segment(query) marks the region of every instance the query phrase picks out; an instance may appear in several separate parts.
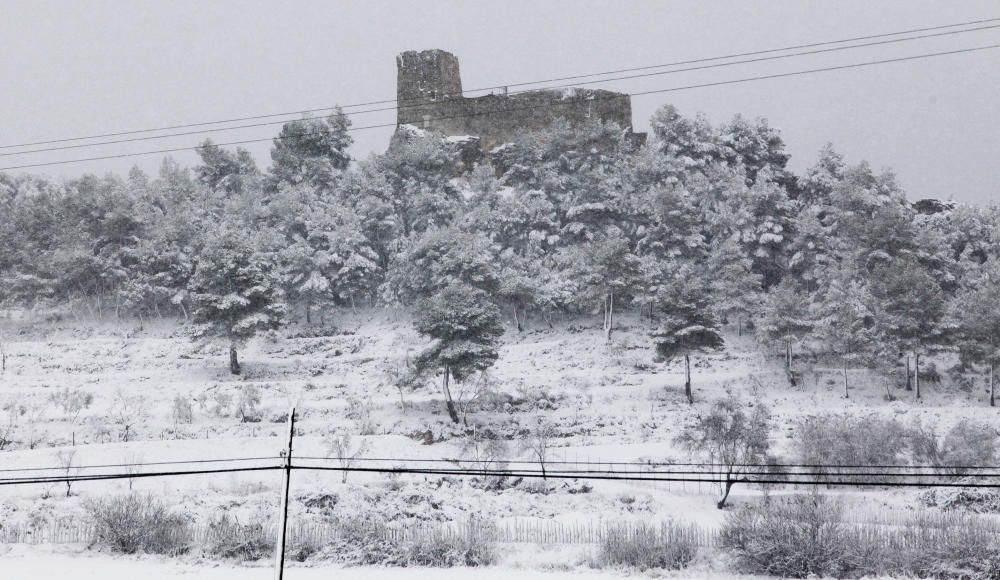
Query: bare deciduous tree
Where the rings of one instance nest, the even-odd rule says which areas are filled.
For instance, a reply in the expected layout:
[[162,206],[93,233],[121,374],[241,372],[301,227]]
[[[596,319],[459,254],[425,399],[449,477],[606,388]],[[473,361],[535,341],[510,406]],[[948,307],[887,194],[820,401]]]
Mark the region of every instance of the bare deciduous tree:
[[508,446],[505,440],[496,438],[489,433],[481,431],[477,427],[464,443],[461,452],[464,461],[472,464],[473,469],[479,470],[484,476],[490,487],[498,487],[507,476],[494,473],[508,470],[508,464],[504,457],[508,454]]
[[399,394],[402,412],[406,412],[407,404],[404,397],[404,392],[416,388],[420,383],[420,374],[409,364],[409,352],[403,361],[388,364],[385,372],[388,380],[397,390]]
[[473,380],[469,380],[459,386],[457,390],[457,395],[454,400],[457,408],[462,418],[463,424],[468,426],[468,414],[474,410],[485,399],[493,393],[496,382],[487,371],[483,371]]
[[41,423],[44,419],[44,416],[47,409],[47,405],[45,401],[35,401],[21,407],[21,414],[25,416],[27,444],[29,449],[34,449],[45,440],[47,434],[41,428]]
[[111,422],[118,428],[120,441],[127,442],[134,438],[137,426],[143,422],[148,416],[147,401],[145,397],[141,395],[129,396],[119,389],[114,396],[110,413]]
[[2,406],[2,410],[6,413],[5,421],[0,426],[0,451],[10,447],[15,441],[18,429],[18,420],[26,411],[21,395],[15,395],[6,399]]
[[719,509],[723,508],[733,485],[740,481],[745,481],[748,475],[762,472],[767,459],[770,412],[760,401],[754,402],[752,411],[744,410],[748,405],[731,394],[727,397],[716,401],[707,415],[699,418],[695,427],[677,437],[677,442],[690,450],[707,454],[709,461],[723,469],[724,483],[723,495],[717,505]]
[[523,446],[540,465],[543,477],[543,479],[547,479],[546,466],[549,459],[553,440],[556,435],[556,430],[554,425],[544,418],[540,416],[537,417],[534,425],[528,437],[522,444]]
[[352,444],[352,438],[350,434],[346,433],[334,434],[325,441],[327,449],[327,456],[336,458],[342,470],[342,483],[346,483],[350,469],[357,460],[367,453],[370,447],[368,440],[364,440],[356,448]]
[[125,474],[128,476],[128,483],[130,492],[133,488],[135,476],[141,472],[142,464],[144,460],[144,456],[139,453],[130,453],[124,457],[123,461]]
[[75,448],[59,450],[56,455],[63,474],[66,479],[66,497],[70,497],[72,482],[71,477],[76,470],[75,463],[76,450]]

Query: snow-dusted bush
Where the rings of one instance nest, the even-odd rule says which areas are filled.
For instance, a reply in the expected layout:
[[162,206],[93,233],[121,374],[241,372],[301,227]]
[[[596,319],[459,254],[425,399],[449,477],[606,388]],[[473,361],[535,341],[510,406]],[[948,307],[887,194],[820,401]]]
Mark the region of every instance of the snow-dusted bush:
[[189,424],[193,422],[193,408],[191,402],[186,398],[180,395],[176,395],[172,401],[172,406],[171,417],[175,425],[184,424]]
[[697,547],[685,530],[672,524],[655,525],[641,524],[609,529],[602,537],[595,563],[599,566],[628,567],[642,570],[653,569],[671,569],[676,570],[686,568],[697,554]]
[[90,407],[93,401],[93,395],[80,389],[72,389],[68,387],[51,395],[50,400],[58,407],[62,410],[66,418],[75,423],[82,411]]
[[350,565],[416,566],[442,567],[465,566],[486,566],[494,563],[497,557],[495,543],[492,539],[491,527],[476,520],[457,534],[446,530],[429,532],[418,539],[407,541],[391,540],[388,527],[371,518],[360,517],[338,522],[338,534],[329,551],[337,560]]
[[355,422],[359,435],[374,435],[377,431],[377,426],[370,416],[373,409],[373,403],[369,400],[365,400],[355,397],[348,397],[347,402],[348,406],[346,416]]
[[237,413],[243,423],[255,423],[261,421],[261,414],[259,407],[262,397],[259,387],[253,384],[248,384],[241,387],[236,407]]
[[465,566],[472,567],[492,565],[497,560],[496,543],[490,539],[489,527],[481,523],[470,526],[461,534],[435,533],[405,545],[405,560],[407,565],[416,566],[443,567]]
[[842,578],[857,573],[864,562],[862,546],[843,523],[841,506],[836,502],[817,494],[780,501],[772,500],[766,505],[745,505],[727,515],[720,536],[720,545],[733,556],[736,567],[740,572],[798,578],[804,578],[812,575]]
[[[848,466],[876,466],[904,464],[908,445],[907,428],[899,421],[875,416],[859,417],[846,415],[826,414],[803,419],[796,425],[793,443],[794,463],[815,466],[829,466],[822,469],[818,467],[808,467],[810,472],[836,474],[839,470],[836,466],[845,466],[845,471],[856,473],[862,468]],[[874,476],[852,476],[851,481],[875,482],[888,480]],[[885,471],[873,467],[872,472]]]
[[330,552],[336,560],[348,565],[403,565],[398,542],[390,541],[383,525],[369,518],[358,517],[354,519],[341,520],[337,524],[337,536],[330,548]]
[[831,576],[835,578],[877,576],[959,579],[1000,577],[1000,538],[992,521],[968,517],[958,517],[944,525],[917,515],[890,528],[871,529],[871,524],[857,524],[843,521],[840,504],[821,495],[814,494],[742,507],[728,515],[720,535],[720,546],[729,552],[738,571],[742,572],[796,578]]
[[562,395],[552,392],[547,386],[540,386],[520,384],[516,389],[516,393],[511,402],[514,410],[526,412],[549,411],[557,409],[564,397]]
[[217,557],[228,559],[237,559],[247,561],[254,561],[271,556],[274,552],[274,541],[268,535],[265,524],[262,518],[256,518],[244,523],[224,513],[209,522],[209,531],[204,549],[206,554]]
[[991,465],[996,455],[996,431],[988,425],[969,421],[961,421],[949,430],[943,438],[939,438],[934,425],[930,423],[926,424],[916,421],[910,426],[909,439],[914,464],[940,468],[959,474],[968,472],[970,466]]
[[233,402],[233,398],[232,394],[217,390],[210,394],[207,389],[197,396],[195,400],[197,401],[201,410],[206,412],[216,418],[229,416],[229,410]]
[[95,544],[105,547],[113,551],[127,554],[146,553],[175,555],[187,551],[189,535],[188,522],[184,517],[171,511],[164,503],[150,495],[130,494],[93,499],[84,504],[91,521],[95,527]]
[[[1000,491],[992,489],[968,487],[970,488],[930,489],[920,494],[919,499],[920,503],[928,507],[934,507],[946,510],[957,510],[978,513],[987,513],[1000,514]],[[962,481],[976,482],[974,477],[970,477]]]

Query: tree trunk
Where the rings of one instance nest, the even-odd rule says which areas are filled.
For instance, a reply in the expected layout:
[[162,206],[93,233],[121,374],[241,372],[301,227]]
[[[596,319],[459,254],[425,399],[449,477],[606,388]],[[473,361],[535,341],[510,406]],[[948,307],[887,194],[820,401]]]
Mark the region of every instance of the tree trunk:
[[908,354],[906,357],[906,373],[905,388],[908,392],[913,390],[911,379],[910,358]]
[[311,325],[311,303],[312,302],[308,301],[305,304],[305,309],[306,321],[307,325]]
[[688,398],[689,404],[693,404],[694,400],[692,391],[691,384],[690,361],[689,354],[685,353],[685,394]]
[[230,350],[229,362],[230,366],[230,370],[231,374],[236,375],[240,374],[241,370],[240,365],[238,361],[238,356],[237,349],[235,345],[231,345]]
[[792,368],[792,359],[791,342],[786,340],[786,358],[785,362],[786,368],[786,377],[791,387],[797,387],[797,382],[793,373]]
[[523,332],[523,326],[522,322],[518,316],[518,309],[515,303],[512,308],[514,320],[517,328],[518,332]]
[[613,326],[614,292],[607,294],[605,301],[605,320],[604,327],[607,342],[610,343],[612,335]]
[[845,390],[845,398],[849,398],[849,393],[848,370],[848,362],[846,357],[844,357],[843,371]]
[[742,337],[742,317],[738,315],[738,336]]
[[916,353],[914,363],[914,377],[915,399],[921,399],[920,386],[919,363],[920,359],[920,355]]
[[735,482],[731,479],[727,478],[725,485],[724,492],[723,496],[717,504],[717,509],[723,509],[730,493],[731,489]]
[[446,406],[450,419],[456,424],[460,423],[458,412],[450,393],[449,383],[450,369],[445,366],[443,377],[443,391],[446,401]]
[[989,399],[991,407],[995,407],[995,395],[994,372],[994,366],[992,361],[989,366],[989,390],[990,394]]

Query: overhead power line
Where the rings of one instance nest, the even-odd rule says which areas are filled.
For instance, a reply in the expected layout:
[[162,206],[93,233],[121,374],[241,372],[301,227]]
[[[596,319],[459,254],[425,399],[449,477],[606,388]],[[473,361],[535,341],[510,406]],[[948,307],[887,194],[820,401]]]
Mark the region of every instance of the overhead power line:
[[[570,479],[705,483],[720,483],[726,481],[720,474],[703,473],[706,477],[692,478],[664,477],[671,474],[640,474],[629,472],[586,474],[532,470],[431,469],[304,466],[294,466],[295,469],[322,471],[369,473],[384,473],[467,476],[498,477],[517,477],[539,479]],[[737,483],[752,484],[776,484],[821,485],[881,487],[958,487],[981,488],[1000,488],[1000,482],[987,483],[981,482],[902,482],[898,481],[882,482],[863,482],[848,480],[834,480],[822,478],[795,480],[767,474],[758,475],[741,475],[730,480]],[[875,474],[866,474],[867,477],[875,477]]]
[[[626,96],[634,97],[696,89],[800,76],[818,73],[853,69],[892,63],[906,62],[936,57],[977,52],[1000,48],[1000,43],[982,46],[857,63],[756,76],[628,93],[616,94],[610,97],[596,97],[592,100],[614,99]],[[0,171],[5,171],[84,162],[134,157],[192,150],[196,150],[198,146],[181,147],[120,154],[108,155],[49,162],[0,167]],[[497,112],[507,112],[564,106],[571,106],[572,102],[553,104],[549,103],[517,107],[505,107],[501,109],[474,114],[445,116],[429,119],[433,121],[475,117],[493,114]],[[292,138],[301,138],[316,132],[306,132],[301,134],[285,137],[274,137],[240,140],[214,144],[218,146],[227,146],[240,145]],[[356,131],[395,127],[397,123],[384,123],[349,128],[349,131]]]
[[[722,474],[700,473],[700,477],[680,477],[672,473],[595,472],[492,469],[454,468],[445,469],[392,467],[312,466],[292,465],[289,469],[300,470],[361,473],[453,476],[505,477],[533,479],[572,479],[626,481],[717,483],[728,481],[745,484],[862,486],[867,487],[936,487],[959,488],[1000,488],[1000,482],[898,481],[862,481],[824,477],[808,479],[792,479],[800,474],[760,474],[731,476],[727,481]],[[116,473],[106,474],[11,478],[0,479],[0,486],[69,483],[193,475],[272,471],[284,469],[282,465],[137,473]],[[830,474],[830,477],[844,477],[844,474]],[[863,474],[867,477],[875,477],[879,474]]]
[[92,481],[102,481],[126,479],[137,479],[157,477],[166,477],[190,475],[203,475],[248,472],[270,471],[282,469],[280,465],[272,466],[205,469],[195,470],[148,472],[99,474],[89,475],[44,476],[17,478],[6,478],[0,479],[0,486],[14,485],[37,484],[70,483]]
[[[950,465],[946,466],[883,464],[862,465],[771,463],[742,463],[729,465],[715,462],[611,461],[591,460],[546,460],[545,465],[560,466],[565,465],[597,467],[597,469],[574,469],[572,473],[631,473],[628,468],[650,469],[642,473],[657,474],[698,474],[719,473],[710,470],[723,470],[727,468],[756,470],[773,475],[820,476],[846,476],[871,477],[875,476],[954,477],[1000,477],[1000,466],[976,465]],[[12,468],[0,469],[0,473],[106,469],[111,468],[131,468],[155,466],[250,462],[280,459],[277,455],[266,456],[204,459],[103,464],[89,464]],[[351,462],[409,464],[441,463],[455,466],[472,462],[466,459],[450,458],[361,457]],[[539,465],[538,460],[496,459],[498,463],[509,465]],[[337,461],[335,457],[323,456],[296,456],[299,461]],[[789,469],[805,469],[822,470],[818,472],[796,472]],[[679,471],[674,468],[704,468],[696,471]],[[880,470],[876,471],[846,472],[842,470]],[[912,470],[937,470],[939,473],[930,473]],[[986,473],[982,471],[997,471],[997,473]],[[900,473],[900,469],[912,472]],[[951,470],[944,473],[940,470]]]
[[[812,464],[803,466],[821,471],[789,471],[790,463],[781,468],[776,464],[747,464],[736,467],[750,468],[751,472],[731,473],[732,466],[714,463],[667,464],[654,467],[646,463],[546,461],[544,465],[536,461],[505,461],[506,467],[461,467],[462,460],[446,459],[384,458],[356,458],[351,461],[377,461],[398,463],[392,466],[354,467],[350,465],[331,466],[317,465],[292,465],[291,469],[370,473],[561,478],[638,481],[717,482],[728,481],[748,483],[801,484],[825,483],[830,485],[877,486],[1000,487],[1000,473],[978,472],[971,474],[957,472],[958,467],[935,467],[937,472],[900,473],[877,470],[877,466],[862,466],[870,471],[842,471],[847,466]],[[2,471],[68,471],[64,474],[0,478],[0,485],[45,484],[159,477],[266,471],[283,469],[285,465],[196,469],[173,471],[73,474],[67,472],[113,467],[131,467],[269,460],[281,459],[275,456],[203,459],[122,464],[108,464],[8,469]],[[600,469],[546,469],[545,465],[553,466],[570,464],[608,466]],[[450,467],[438,468],[408,467],[399,463],[446,462]],[[332,462],[337,458],[304,456],[298,460]],[[686,470],[673,469],[682,466],[704,466],[710,469]],[[975,481],[947,482],[972,476]],[[994,469],[987,466],[975,466],[970,469]],[[923,466],[891,466],[910,469]],[[531,465],[511,469],[510,465]]]
[[[104,468],[119,468],[172,465],[218,463],[241,462],[271,460],[276,459],[278,456],[266,456],[262,457],[221,458],[213,459],[185,460],[152,462],[137,462],[113,464],[69,465],[68,469],[79,470],[86,470]],[[7,472],[59,471],[65,471],[68,466],[52,466],[50,467],[33,467],[11,468],[0,469],[0,473]]]
[[[546,460],[545,465],[551,465],[624,466],[661,468],[682,467],[724,468],[730,465],[737,468],[783,469],[792,468],[825,469],[892,469],[896,470],[913,469],[986,470],[1000,470],[1000,466],[979,466],[957,465],[937,466],[923,465],[879,464],[864,465],[858,464],[821,464],[767,463],[742,463],[726,464],[715,462],[678,462],[656,461],[607,461],[586,459],[582,461],[578,460]],[[471,461],[457,458],[403,458],[381,457],[360,457],[352,460],[359,462],[372,462],[445,463],[454,464]],[[538,460],[516,460],[498,458],[496,462],[513,465],[538,465]],[[329,461],[337,459],[329,456],[296,456],[297,460],[310,460]]]
[[[619,69],[498,85],[466,90],[472,93],[512,87],[518,87],[634,72],[753,56],[875,39],[998,22],[1000,18],[988,18],[957,23],[912,29],[826,41],[744,52],[644,66]],[[209,126],[237,122],[332,111],[336,107],[321,107],[276,113],[236,117],[219,120],[178,124],[151,128],[129,130],[75,137],[45,140],[16,144],[0,145],[0,149],[6,149],[130,135],[153,132]],[[429,101],[417,99],[402,100],[394,99],[385,99],[342,105],[342,109],[394,103],[405,106],[418,106]],[[991,28],[993,25],[965,30],[948,32],[942,34],[958,34]],[[605,82],[613,79],[606,79],[587,82]],[[925,38],[938,35],[926,35],[914,38]],[[228,127],[216,130],[229,130]],[[858,45],[852,48],[869,45]]]
[[[576,83],[538,87],[534,89],[509,93],[510,96],[537,91],[565,89],[580,85],[595,84],[659,76],[771,61],[876,46],[906,42],[910,41],[1000,28],[1000,24],[975,28],[944,32],[844,46],[747,59],[678,69],[589,80]],[[62,145],[29,150],[0,153],[0,157],[16,156],[56,151],[87,148],[126,143],[172,138],[177,137],[247,129],[286,124],[299,119],[284,119],[282,120],[157,135],[153,135],[70,145]],[[418,104],[402,105],[355,111],[351,115],[357,115],[421,107],[435,101],[425,101]],[[0,149],[12,148],[17,146],[4,146]],[[636,69],[621,69],[625,72]]]

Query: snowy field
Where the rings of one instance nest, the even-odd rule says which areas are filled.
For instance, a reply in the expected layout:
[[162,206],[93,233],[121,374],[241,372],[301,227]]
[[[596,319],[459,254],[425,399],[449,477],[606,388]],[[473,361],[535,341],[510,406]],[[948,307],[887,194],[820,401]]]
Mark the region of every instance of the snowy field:
[[[946,427],[963,419],[996,420],[996,412],[983,405],[981,393],[964,393],[944,385],[927,386],[922,401],[893,385],[896,401],[886,403],[884,382],[872,382],[866,371],[853,371],[850,398],[844,399],[841,370],[816,367],[796,389],[788,386],[778,357],[768,358],[751,339],[730,334],[726,351],[693,359],[694,407],[689,406],[683,394],[683,366],[654,362],[644,323],[625,317],[608,347],[599,327],[567,322],[553,329],[532,327],[523,335],[509,330],[492,377],[494,390],[512,395],[513,407],[468,410],[469,427],[451,425],[435,383],[401,394],[390,382],[390,370],[423,346],[404,314],[365,311],[337,316],[338,332],[322,337],[257,340],[241,353],[244,375],[229,375],[224,350],[192,344],[183,325],[162,322],[143,328],[76,328],[72,324],[21,325],[8,320],[7,370],[0,378],[0,403],[30,410],[16,418],[16,440],[36,439],[34,450],[19,444],[0,455],[0,470],[58,466],[58,453],[76,444],[75,466],[277,456],[283,445],[285,409],[294,402],[301,413],[295,448],[296,457],[325,457],[330,432],[352,433],[354,446],[366,441],[368,458],[465,459],[465,433],[474,426],[515,434],[542,414],[559,428],[552,458],[572,462],[689,460],[672,439],[701,412],[730,389],[747,401],[756,398],[772,408],[772,445],[779,455],[787,452],[792,427],[799,418],[827,411],[927,419]],[[713,528],[722,523],[717,485],[594,481],[582,492],[580,482],[557,482],[543,491],[523,485],[497,491],[486,490],[467,479],[406,475],[393,480],[379,474],[351,474],[344,484],[338,472],[294,472],[289,521],[315,523],[360,516],[388,523],[461,522],[476,514],[496,522],[575,523],[676,520]],[[6,525],[41,525],[67,517],[84,517],[87,500],[132,490],[154,494],[197,523],[226,513],[242,518],[269,517],[277,509],[279,472],[260,472],[76,483],[67,498],[63,483],[0,488],[0,517]],[[67,546],[4,545],[2,563],[5,578],[162,578],[201,577],[210,565],[212,578],[270,578],[270,570],[207,561],[119,558]],[[477,577],[616,578],[618,574],[590,570],[584,557],[543,551],[507,557],[500,567],[474,571]],[[837,491],[856,509],[906,511],[914,506],[917,490]],[[343,572],[352,578],[461,578],[470,570],[352,569]],[[142,410],[124,443],[114,405],[123,395],[141,402]],[[51,395],[67,389],[89,393],[94,400],[76,416],[62,410]],[[235,407],[248,384],[258,388],[260,422],[242,422]],[[286,578],[332,578],[333,564],[323,561],[296,566]],[[723,567],[704,561],[676,577],[726,578]],[[194,412],[191,423],[175,420],[174,398],[190,401]],[[762,490],[737,485],[730,503],[754,501]],[[505,451],[507,458],[529,458],[515,439]],[[274,464],[266,458],[255,462],[211,464],[218,467]],[[457,386],[456,399],[474,396]],[[772,493],[803,493],[785,488]]]
[[[240,566],[221,564],[214,562],[178,562],[174,560],[149,557],[113,557],[66,547],[57,548],[17,546],[0,550],[0,557],[4,578],[21,579],[128,580],[139,578],[146,580],[165,580],[203,578],[214,580],[268,580],[274,577],[273,567],[265,566]],[[323,564],[315,566],[291,565],[285,571],[286,580],[325,580],[335,578],[349,578],[353,580],[457,580],[472,577],[483,580],[507,580],[512,577],[535,580],[609,580],[629,577],[628,573],[577,569],[560,571],[554,570],[541,570],[519,567],[456,568],[448,569],[360,567],[343,568],[336,566]],[[760,576],[733,575],[701,569],[688,569],[683,571],[659,573],[658,577],[714,580],[752,580]]]

